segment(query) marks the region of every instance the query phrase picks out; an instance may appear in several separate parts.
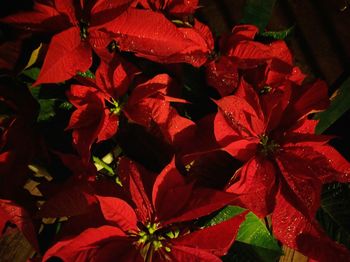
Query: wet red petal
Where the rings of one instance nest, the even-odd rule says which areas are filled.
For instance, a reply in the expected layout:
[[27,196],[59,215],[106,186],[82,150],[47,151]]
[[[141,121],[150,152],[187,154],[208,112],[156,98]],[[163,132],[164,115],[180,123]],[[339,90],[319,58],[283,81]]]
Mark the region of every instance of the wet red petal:
[[54,36],[51,40],[45,60],[37,80],[34,85],[38,85],[44,83],[53,83],[62,82],[71,78],[79,72],[84,72],[88,70],[92,62],[92,52],[90,46],[85,42],[81,41],[79,29],[74,27],[72,27]]
[[135,231],[137,230],[137,218],[135,213],[132,207],[123,200],[115,197],[110,197],[96,196],[99,202],[104,218],[112,225],[114,225],[126,232],[130,230]]
[[240,225],[244,221],[246,213],[243,213],[232,218],[226,221],[220,223],[216,225],[204,228],[178,238],[173,241],[171,241],[177,245],[181,245],[193,248],[200,249],[213,254],[220,257],[225,255],[230,247],[233,243],[236,238]]
[[229,185],[225,191],[237,194],[245,207],[249,209],[259,216],[263,217],[269,214],[273,209],[277,185],[276,180],[276,171],[273,163],[269,160],[264,159],[260,157],[255,157],[244,164],[242,168],[237,171],[232,179],[231,185]]

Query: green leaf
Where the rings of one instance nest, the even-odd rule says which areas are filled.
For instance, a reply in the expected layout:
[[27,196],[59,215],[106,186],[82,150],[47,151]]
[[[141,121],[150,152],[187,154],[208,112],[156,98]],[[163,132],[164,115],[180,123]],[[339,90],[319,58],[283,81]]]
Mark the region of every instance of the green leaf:
[[62,102],[59,106],[60,109],[69,110],[73,108],[73,105],[67,101],[63,101],[65,102]]
[[276,239],[271,235],[264,222],[251,212],[246,216],[246,219],[241,226],[236,240],[243,243],[250,245],[255,254],[259,257],[261,261],[274,261],[281,256],[283,252]]
[[336,184],[330,184],[325,186],[322,193],[322,197],[321,206],[317,214],[317,219],[321,225],[330,237],[335,240],[341,243],[350,248],[350,185],[346,184],[334,183]]
[[237,215],[242,213],[246,209],[236,206],[228,206],[217,212],[215,216],[211,217],[209,221],[207,221],[204,225],[205,227],[212,226],[216,225],[229,219]]
[[253,24],[257,26],[259,28],[260,32],[263,32],[268,24],[273,10],[274,5],[276,1],[277,0],[247,0],[244,8],[244,12],[243,17],[240,22],[246,24]]
[[278,261],[279,256],[264,259],[259,256],[254,249],[256,247],[237,241],[236,240],[226,256],[222,257],[222,261],[227,262],[251,262],[270,261],[268,262],[274,261]]
[[36,99],[40,106],[39,116],[38,114],[37,122],[47,121],[51,119],[56,116],[57,112],[60,110],[64,110],[66,111],[72,109],[73,105],[67,101],[65,95],[64,96],[65,89],[61,87],[54,88],[44,85],[36,87],[28,86],[32,96]]
[[30,68],[22,72],[22,74],[26,76],[34,81],[36,80],[39,75],[40,71],[40,68],[35,67],[31,67],[33,68]]
[[40,109],[39,114],[37,120],[38,122],[45,121],[49,120],[55,116],[55,107],[56,99],[38,99],[39,105],[40,105]]
[[94,79],[95,77],[95,75],[89,70],[85,71],[87,72],[79,72],[76,74],[85,78],[87,78]]
[[348,110],[350,109],[350,79],[349,77],[333,95],[331,99],[331,104],[329,108],[325,111],[318,113],[315,117],[315,119],[319,119],[319,122],[316,128],[316,133],[319,134],[323,133],[327,128],[328,128]]
[[105,169],[111,176],[115,175],[115,173],[113,169],[106,163],[96,156],[93,156],[93,160],[95,165],[97,169]]
[[281,31],[272,31],[262,32],[261,34],[262,36],[271,38],[277,40],[282,40],[284,39],[291,34],[294,29],[294,26],[291,27]]
[[[232,248],[234,250],[236,249],[238,245],[246,250],[246,254],[243,256],[249,257],[249,259],[243,261],[274,261],[278,259],[282,254],[282,250],[277,241],[270,233],[266,227],[265,223],[254,214],[251,212],[247,214],[246,219],[242,224],[239,231],[237,236],[236,241]],[[222,222],[243,212],[244,210],[243,208],[235,206],[228,206],[220,211],[205,224],[207,226],[211,226]],[[242,261],[237,258],[236,252],[231,250],[227,256],[226,255],[224,261]]]

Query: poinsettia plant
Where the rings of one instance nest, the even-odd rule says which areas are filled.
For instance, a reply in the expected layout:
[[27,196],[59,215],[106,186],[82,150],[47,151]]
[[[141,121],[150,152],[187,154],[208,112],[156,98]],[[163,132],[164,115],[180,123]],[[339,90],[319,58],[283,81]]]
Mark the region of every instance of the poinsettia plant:
[[[247,1],[247,14],[239,25],[232,25],[232,32],[214,37],[215,28],[211,28],[196,18],[197,11],[206,8],[196,0],[123,0],[119,1],[101,0],[35,0],[28,9],[5,14],[0,20],[0,30],[5,34],[4,43],[0,42],[0,221],[1,239],[5,239],[17,229],[33,250],[27,259],[34,261],[212,261],[275,261],[283,256],[283,249],[289,248],[300,252],[311,261],[350,261],[350,244],[347,225],[348,213],[331,215],[335,205],[349,206],[350,163],[343,154],[343,148],[336,148],[332,142],[339,134],[321,134],[330,125],[327,118],[340,118],[331,107],[345,102],[330,98],[327,83],[304,73],[294,62],[293,53],[283,39],[289,33],[265,31],[267,20],[274,1]],[[328,226],[334,219],[338,227]],[[325,219],[325,209],[331,218]],[[5,38],[11,30],[12,38]],[[252,9],[258,15],[251,17]]]

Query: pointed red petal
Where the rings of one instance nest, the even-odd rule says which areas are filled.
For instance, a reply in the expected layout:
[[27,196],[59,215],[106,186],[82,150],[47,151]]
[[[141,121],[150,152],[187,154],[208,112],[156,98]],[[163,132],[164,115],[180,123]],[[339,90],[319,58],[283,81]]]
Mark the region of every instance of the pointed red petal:
[[110,223],[120,228],[125,232],[130,230],[137,231],[137,218],[135,213],[132,207],[123,200],[115,197],[110,197],[96,196],[100,204],[101,210],[105,219]]
[[71,129],[75,129],[88,127],[92,125],[96,125],[102,112],[101,113],[102,108],[96,105],[92,105],[86,104],[81,106],[76,110],[72,113],[69,124],[66,128],[66,130]]
[[292,132],[304,134],[315,134],[315,130],[317,125],[319,121],[318,120],[314,120],[305,118],[301,121],[298,121],[298,125],[294,126],[293,129],[291,129]]
[[286,132],[284,139],[283,147],[315,147],[324,145],[328,142],[333,138],[332,136],[324,135],[307,134],[303,134],[291,132]]
[[241,203],[238,199],[237,195],[220,191],[207,188],[196,188],[192,190],[192,193],[185,206],[181,210],[176,217],[170,219],[163,224],[169,224],[179,222],[188,221],[202,217],[210,214],[215,211],[229,204],[234,203]]
[[332,147],[328,145],[324,145],[321,143],[310,143],[306,146],[307,142],[295,144],[285,148],[286,153],[291,152],[294,156],[297,155],[300,161],[302,158],[302,163],[307,164],[310,171],[304,175],[314,176],[314,179],[318,179],[322,184],[334,182],[340,182],[345,183],[349,182],[349,178],[350,166],[349,162],[343,157]]
[[164,101],[168,102],[177,103],[189,104],[190,102],[187,101],[187,100],[179,98],[169,96],[165,95],[160,95],[163,97]]
[[276,191],[276,177],[276,171],[272,162],[256,156],[244,164],[242,168],[238,170],[233,178],[234,182],[225,190],[228,192],[234,193],[238,195],[244,206],[252,211],[257,215],[261,217],[265,216],[271,212],[273,208]]
[[[199,23],[193,28],[178,28],[161,14],[153,11],[130,8],[128,10],[108,24],[108,30],[112,32],[117,43],[121,50],[135,52],[137,56],[143,57],[157,62],[166,63],[175,63],[186,62],[196,66],[200,66],[206,62],[208,56],[212,49],[211,42],[212,38],[207,39],[210,34],[210,30]],[[205,28],[207,32],[203,32]]]
[[66,217],[81,215],[93,210],[97,202],[96,198],[92,194],[92,189],[89,185],[81,183],[83,184],[79,185],[70,186],[69,184],[61,191],[56,194],[52,197],[47,200],[41,207],[37,215],[40,217]]
[[269,70],[267,74],[266,80],[266,84],[272,86],[277,85],[285,81],[286,77],[290,75],[293,71],[292,72],[293,65],[293,61],[291,52],[285,42],[285,41],[280,40],[272,42],[269,46],[272,57],[273,57],[269,65]]
[[171,242],[181,245],[204,250],[213,254],[217,256],[224,256],[228,251],[228,250],[233,243],[236,238],[239,229],[241,224],[245,219],[246,211],[245,213],[236,216],[226,221],[219,223],[219,224],[202,229],[196,231],[178,238]]
[[167,9],[168,13],[172,14],[176,16],[182,15],[181,16],[193,14],[198,7],[199,1],[200,0],[170,0],[172,1],[168,1],[166,9]]
[[109,9],[122,9],[129,5],[133,0],[127,0],[111,1],[101,0],[97,0],[93,7],[91,11],[92,14],[95,14],[100,12],[105,11]]
[[[153,208],[148,196],[144,187],[143,181],[143,177],[145,174],[142,167],[129,159],[125,157],[120,159],[118,166],[118,174],[122,182],[123,186],[126,190],[130,192],[131,198],[135,204],[137,209],[135,210],[140,220],[144,223],[150,222],[153,214]],[[148,178],[144,178],[145,180]]]
[[134,0],[121,0],[115,1],[101,0],[97,0],[91,11],[91,15],[90,22],[92,26],[104,27],[107,23],[112,21],[118,16],[123,13],[126,9],[130,7],[133,1]]
[[88,93],[95,93],[97,92],[96,88],[89,86],[79,85],[73,84],[75,85],[71,85],[70,89],[67,93],[67,96],[71,103],[76,107],[78,107],[84,104],[87,99],[89,99],[89,95],[90,96],[92,95]]
[[[109,138],[116,132],[117,122],[117,118],[112,116],[110,118],[108,110],[105,109],[105,103],[103,94],[96,89],[91,87],[72,85],[70,92],[67,92],[67,96],[70,102],[77,107],[77,110],[72,113],[68,127],[65,129],[73,129],[73,142],[77,150],[84,160],[90,160],[90,150],[91,146],[100,135],[101,139]],[[106,121],[112,125],[105,129],[105,121]]]
[[177,245],[173,245],[171,249],[170,255],[174,261],[199,262],[197,261],[210,262],[221,262],[222,260],[218,257],[210,253],[200,249]]
[[236,130],[232,128],[224,114],[220,111],[215,115],[214,124],[214,130],[215,138],[218,143],[222,149],[237,159],[242,161],[246,161],[250,159],[256,152],[257,145],[259,144],[259,137],[244,137],[239,134]]
[[314,216],[320,205],[320,197],[322,184],[318,177],[319,176],[315,159],[311,160],[307,158],[307,155],[304,148],[287,148],[282,152],[280,152],[276,159],[276,161],[280,171],[284,178],[290,191],[289,195],[289,200],[293,201],[296,208],[306,215]]
[[253,86],[243,79],[241,79],[238,87],[235,93],[235,96],[239,97],[245,100],[249,105],[255,109],[256,113],[259,118],[264,119],[264,114],[263,109],[260,102],[260,98],[257,93],[254,89]]
[[49,47],[46,57],[38,78],[34,85],[38,85],[42,83],[55,83],[64,81],[69,79],[76,75],[79,72],[84,72],[88,70],[92,62],[92,54],[91,49],[87,42],[81,41],[78,28],[72,27],[54,36],[51,41]]
[[186,203],[192,192],[192,184],[186,184],[184,177],[180,174],[175,165],[175,159],[173,158],[170,164],[165,167],[156,179],[153,187],[152,198],[153,205],[156,211],[157,217],[160,220],[164,220],[173,217]]
[[158,124],[164,137],[174,145],[181,147],[184,143],[188,142],[191,137],[193,136],[195,125],[192,121],[184,117],[180,116],[176,110],[170,106],[170,103],[158,100],[159,101],[153,100],[151,106],[153,118],[156,124]]
[[40,31],[45,31],[58,32],[62,30],[66,29],[71,26],[68,19],[60,14],[56,9],[49,5],[45,5],[34,1],[34,5],[33,7],[34,11],[26,12],[20,12],[0,19],[1,22],[11,24],[16,26],[27,30]]
[[240,97],[236,96],[229,96],[222,98],[216,102],[216,103],[224,116],[225,116],[226,120],[233,130],[234,129],[239,135],[244,136],[257,137],[265,132],[265,127],[264,120],[261,115],[260,110],[261,110],[259,105],[255,105],[256,109],[251,105],[244,99]]
[[326,160],[330,166],[334,171],[332,172],[330,171],[327,175],[323,175],[319,178],[321,179],[323,183],[328,183],[337,181],[338,182],[345,183],[349,183],[350,181],[350,163],[337,151],[332,147],[328,145],[323,145],[325,146],[314,147],[313,149],[324,156]]
[[156,94],[159,92],[166,94],[165,90],[167,89],[170,84],[172,80],[169,75],[165,74],[159,74],[150,80],[144,83],[137,86],[133,91],[129,99],[128,100],[128,104],[130,105],[134,105],[139,102],[143,99],[151,96]]
[[305,79],[307,75],[303,73],[299,67],[294,67],[292,70],[292,72],[290,76],[288,76],[288,79],[293,82],[297,84],[298,85],[302,85],[302,84]]
[[82,6],[75,5],[76,2],[72,1],[66,1],[54,0],[54,4],[56,9],[59,13],[65,14],[69,19],[72,25],[77,24],[78,24],[79,21],[78,20],[76,17],[76,12],[79,12],[81,7]]
[[239,68],[244,69],[255,67],[258,65],[265,63],[270,59],[272,59],[272,55],[269,47],[263,44],[258,42],[248,41],[240,41],[235,47],[228,55],[237,59],[238,65]]
[[145,98],[140,101],[136,104],[132,105],[128,104],[124,109],[124,112],[129,119],[149,129],[151,128],[153,123],[157,124],[165,139],[170,143],[176,146],[180,146],[184,144],[189,138],[193,136],[195,126],[192,121],[179,115],[175,109],[171,107],[169,102],[164,101],[160,95],[156,98]]
[[109,139],[117,133],[117,131],[119,123],[119,119],[118,115],[111,113],[109,109],[105,109],[104,112],[104,116],[100,124],[99,130],[100,128],[100,130],[97,137],[97,143],[101,141],[103,141]]
[[287,82],[281,86],[276,87],[272,89],[270,93],[262,96],[261,101],[262,106],[266,121],[267,121],[267,130],[269,131],[282,126],[281,122],[282,122],[286,119],[285,113],[286,109],[290,103],[293,88],[291,84]]
[[126,61],[121,57],[116,54],[111,57],[110,61],[106,61],[102,59],[101,63],[96,71],[96,84],[98,88],[102,90],[115,99],[119,98],[126,93],[135,75],[138,71],[136,67]]
[[[116,227],[108,226],[103,226],[96,228],[91,228],[86,230],[74,238],[59,241],[48,250],[43,257],[43,261],[47,261],[54,256],[58,257],[67,262],[82,261],[104,261],[112,259],[120,261],[117,258],[126,251],[132,242],[128,239],[123,231]],[[111,243],[114,243],[114,250],[107,249],[111,252],[106,253],[103,249]]]
[[293,123],[298,120],[311,113],[312,113],[324,110],[329,106],[330,101],[328,95],[328,86],[324,81],[318,80],[314,83],[309,85],[302,86],[301,88],[297,88],[293,89],[293,96],[294,100],[289,107],[288,116],[285,116],[285,122],[289,123]]
[[211,62],[206,68],[206,75],[208,84],[214,87],[222,97],[232,94],[232,93],[238,85],[239,77],[236,63],[233,63],[228,57],[222,56],[219,60]]
[[295,208],[281,192],[279,192],[276,199],[276,205],[275,210],[272,215],[272,226],[274,235],[285,245],[289,247],[297,250],[310,258],[321,262],[334,261],[349,261],[350,253],[344,246],[338,244],[329,238],[323,231],[317,223],[314,218],[308,218]]
[[232,34],[222,37],[220,41],[220,49],[223,53],[228,54],[232,53],[237,44],[241,41],[253,40],[255,36],[259,31],[259,30],[256,26],[252,25],[237,25],[239,26],[235,26],[232,30]]

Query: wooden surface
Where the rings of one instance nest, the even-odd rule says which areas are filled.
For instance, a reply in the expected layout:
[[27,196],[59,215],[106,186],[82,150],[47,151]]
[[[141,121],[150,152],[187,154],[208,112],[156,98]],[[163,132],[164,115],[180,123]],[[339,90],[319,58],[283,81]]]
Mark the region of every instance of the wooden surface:
[[7,233],[2,237],[0,239],[0,262],[26,262],[29,258],[33,256],[35,252],[31,245],[23,235],[18,229],[11,229],[11,232]]
[[280,258],[279,262],[307,262],[308,260],[309,259],[300,253],[296,251],[286,247],[283,247],[283,249],[284,255]]

